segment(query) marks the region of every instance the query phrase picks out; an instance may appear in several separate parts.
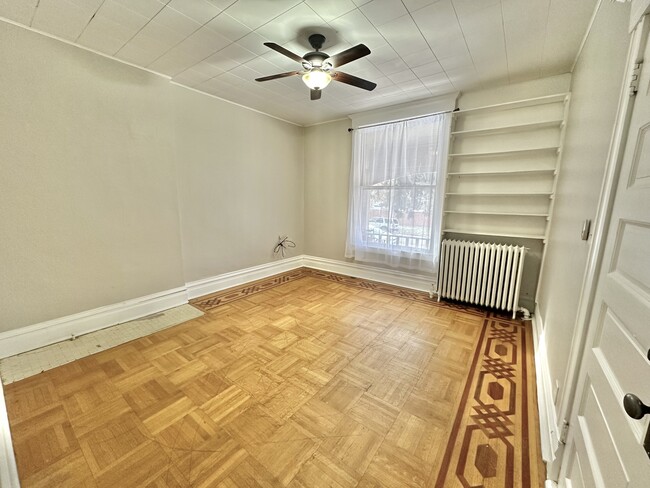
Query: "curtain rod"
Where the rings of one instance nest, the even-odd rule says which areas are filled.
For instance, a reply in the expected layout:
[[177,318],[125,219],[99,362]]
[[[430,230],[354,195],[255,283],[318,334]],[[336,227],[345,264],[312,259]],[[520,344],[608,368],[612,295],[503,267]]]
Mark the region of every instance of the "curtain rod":
[[[392,124],[397,122],[410,120],[414,120],[431,116],[435,115],[439,115],[443,114],[456,112],[460,110],[459,108],[455,108],[454,110],[450,110],[439,112],[412,117],[408,118],[400,119],[393,121],[379,123],[367,125],[362,126],[357,128],[366,128],[387,125]],[[348,128],[348,132],[352,132],[355,128]]]

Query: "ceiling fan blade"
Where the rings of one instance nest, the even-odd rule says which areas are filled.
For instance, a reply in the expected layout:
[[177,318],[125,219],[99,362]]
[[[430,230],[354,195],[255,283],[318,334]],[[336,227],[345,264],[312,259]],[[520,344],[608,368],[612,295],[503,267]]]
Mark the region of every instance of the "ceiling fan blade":
[[290,71],[292,72],[287,72],[279,74],[267,76],[266,77],[256,78],[255,81],[261,82],[266,81],[297,75],[301,74],[300,73],[299,71]]
[[348,49],[328,58],[327,61],[332,64],[334,68],[341,66],[357,59],[361,58],[370,54],[371,52],[368,47],[363,44],[358,45]]
[[299,63],[306,61],[302,57],[295,54],[281,46],[275,43],[271,42],[265,42],[264,45],[282,54]]
[[321,98],[322,90],[317,90],[313,89],[309,91],[311,92],[310,97],[311,100],[318,100]]
[[333,80],[351,85],[357,87],[370,91],[374,90],[377,84],[369,81],[343,72],[338,71],[331,74]]

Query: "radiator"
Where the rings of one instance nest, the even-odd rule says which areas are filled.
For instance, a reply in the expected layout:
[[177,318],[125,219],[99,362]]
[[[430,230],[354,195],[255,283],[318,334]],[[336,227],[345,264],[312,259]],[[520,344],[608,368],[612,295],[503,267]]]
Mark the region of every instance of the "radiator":
[[519,246],[452,240],[442,240],[437,286],[438,300],[445,298],[512,312],[513,319],[517,313],[522,273],[526,248]]

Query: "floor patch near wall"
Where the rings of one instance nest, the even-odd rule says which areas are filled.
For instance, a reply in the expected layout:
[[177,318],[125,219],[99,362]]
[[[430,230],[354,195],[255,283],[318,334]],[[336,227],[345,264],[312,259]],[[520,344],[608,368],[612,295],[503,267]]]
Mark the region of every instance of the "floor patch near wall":
[[31,351],[6,358],[0,360],[0,374],[3,384],[9,384],[34,375],[130,341],[156,332],[203,315],[201,311],[190,305],[183,305],[156,314],[113,326],[81,336],[73,340],[64,341]]

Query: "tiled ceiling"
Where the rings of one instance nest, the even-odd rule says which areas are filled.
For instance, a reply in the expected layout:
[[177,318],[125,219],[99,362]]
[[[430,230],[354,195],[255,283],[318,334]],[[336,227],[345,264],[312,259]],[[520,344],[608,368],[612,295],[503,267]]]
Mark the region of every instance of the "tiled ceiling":
[[[91,49],[171,77],[176,82],[299,124],[305,125],[340,118],[348,114],[447,93],[510,83],[569,72],[598,0],[115,0],[0,0],[0,16]],[[322,50],[332,55],[359,43],[365,43],[373,53],[347,65],[341,70],[377,83],[377,88],[371,92],[333,81],[324,91],[321,100],[309,101],[309,92],[298,76],[260,83],[253,81],[258,77],[300,69],[297,63],[264,46],[264,42],[275,42],[300,55],[311,50],[306,38],[313,33],[322,33],[328,38]]]

